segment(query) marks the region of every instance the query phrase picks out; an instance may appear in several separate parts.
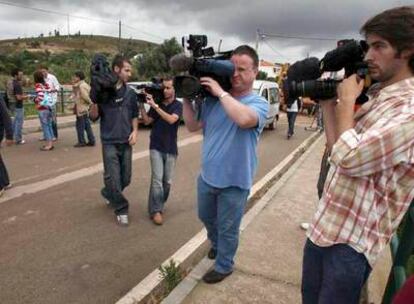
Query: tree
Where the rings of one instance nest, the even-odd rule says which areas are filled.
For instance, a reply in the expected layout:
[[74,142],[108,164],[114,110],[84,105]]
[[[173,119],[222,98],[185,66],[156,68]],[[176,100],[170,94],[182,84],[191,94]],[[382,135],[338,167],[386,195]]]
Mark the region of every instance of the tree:
[[178,43],[175,38],[169,39],[171,40],[166,40],[161,44],[155,47],[148,47],[143,51],[142,56],[138,57],[135,62],[137,73],[138,71],[138,78],[142,80],[146,80],[158,76],[170,75],[173,73],[169,67],[168,63],[171,57],[178,53],[182,52],[182,47]]
[[267,73],[263,71],[259,71],[256,78],[258,80],[266,80],[267,78]]

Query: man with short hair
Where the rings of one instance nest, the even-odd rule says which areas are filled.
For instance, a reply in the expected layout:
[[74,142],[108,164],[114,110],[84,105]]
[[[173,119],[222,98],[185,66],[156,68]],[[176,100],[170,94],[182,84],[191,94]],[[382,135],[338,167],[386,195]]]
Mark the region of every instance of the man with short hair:
[[[95,146],[95,139],[89,118],[88,112],[92,102],[90,98],[90,87],[88,83],[86,83],[84,73],[81,71],[76,71],[72,79],[73,83],[73,92],[75,100],[74,112],[76,116],[76,126],[78,142],[73,146],[77,148],[89,146]],[[84,136],[85,131],[88,139],[88,143],[86,143]]]
[[28,99],[27,95],[23,93],[22,85],[21,83],[23,79],[23,74],[22,70],[18,68],[14,68],[11,72],[12,79],[8,81],[6,94],[8,99],[12,115],[14,115],[13,126],[13,136],[16,144],[23,144],[26,142],[22,137],[22,132],[24,121],[24,109],[23,102]]
[[41,70],[45,78],[45,80],[49,87],[51,92],[51,98],[53,99],[54,105],[52,108],[52,127],[54,135],[54,139],[55,141],[58,137],[57,115],[57,112],[56,105],[58,98],[58,92],[60,91],[61,87],[61,86],[55,75],[51,74],[48,67],[48,66],[43,65],[45,66],[41,66],[40,70]]
[[368,92],[369,100],[354,114],[355,101],[362,91],[365,83],[354,74],[342,81],[337,88],[337,100],[320,101],[325,121],[325,130],[331,165],[313,222],[307,233],[308,238],[304,249],[302,287],[302,303],[321,303],[354,304],[359,303],[360,293],[380,253],[387,245],[395,232],[414,197],[414,15],[414,6],[391,9],[383,12],[367,21],[360,31],[366,36],[368,49],[364,59],[368,63],[369,75],[379,83],[372,86]]
[[258,55],[251,47],[244,45],[235,49],[230,59],[236,68],[231,79],[231,89],[227,92],[213,79],[209,77],[201,77],[201,84],[212,95],[205,98],[201,106],[201,121],[196,120],[194,108],[189,100],[184,99],[184,120],[189,131],[203,130],[202,166],[200,175],[198,179],[198,213],[199,217],[206,227],[211,246],[208,258],[216,259],[214,269],[203,276],[204,283],[218,283],[232,273],[235,254],[238,246],[239,228],[257,165],[256,149],[259,137],[264,127],[269,106],[265,99],[252,92],[253,84],[258,72]]
[[123,226],[129,225],[128,212],[129,203],[122,191],[129,185],[131,180],[132,154],[132,146],[137,142],[138,128],[138,116],[137,95],[127,86],[127,82],[131,76],[132,71],[132,67],[129,59],[121,55],[116,55],[112,63],[112,70],[118,76],[118,80],[114,89],[107,92],[96,92],[93,86],[90,94],[93,102],[99,101],[100,132],[102,147],[104,170],[104,186],[101,191],[102,196],[105,198],[108,205],[113,208],[116,216],[117,223]]
[[177,141],[177,135],[180,119],[182,115],[182,103],[175,99],[175,92],[172,78],[164,78],[162,82],[164,97],[163,102],[159,104],[155,102],[152,96],[148,94],[146,101],[151,107],[147,115],[144,105],[141,106],[141,115],[146,125],[152,124],[150,139],[151,182],[148,203],[148,210],[151,218],[156,225],[163,225],[163,212],[164,206],[169,196],[176,159],[178,154]]

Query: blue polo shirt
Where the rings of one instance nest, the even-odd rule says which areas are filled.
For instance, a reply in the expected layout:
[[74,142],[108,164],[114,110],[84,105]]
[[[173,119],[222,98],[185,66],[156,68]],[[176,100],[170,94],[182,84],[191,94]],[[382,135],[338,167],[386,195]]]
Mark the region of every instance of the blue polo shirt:
[[258,118],[258,126],[247,129],[243,129],[230,119],[218,99],[213,97],[207,97],[202,104],[201,113],[201,119],[203,123],[203,130],[204,138],[202,150],[202,161],[201,176],[206,183],[214,187],[221,188],[225,188],[233,186],[249,190],[252,185],[257,166],[257,159],[256,150],[259,137],[264,127],[269,106],[265,99],[254,93],[248,95],[236,98],[242,103],[254,110],[257,114]]

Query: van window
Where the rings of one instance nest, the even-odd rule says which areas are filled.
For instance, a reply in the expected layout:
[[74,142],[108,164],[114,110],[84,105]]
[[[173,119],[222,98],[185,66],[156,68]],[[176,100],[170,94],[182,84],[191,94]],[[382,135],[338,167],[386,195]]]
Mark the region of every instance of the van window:
[[270,100],[269,100],[271,104],[274,104],[279,102],[279,98],[278,89],[276,88],[271,88],[269,89],[270,93]]
[[268,98],[268,90],[266,87],[264,90],[263,88],[262,95],[266,100],[270,100]]

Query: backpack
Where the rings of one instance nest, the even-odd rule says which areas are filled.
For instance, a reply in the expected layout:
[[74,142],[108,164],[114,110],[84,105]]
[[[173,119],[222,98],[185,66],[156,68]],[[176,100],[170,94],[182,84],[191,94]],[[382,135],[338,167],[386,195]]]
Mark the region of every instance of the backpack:
[[102,97],[106,95],[105,93],[115,92],[115,87],[118,80],[118,76],[112,72],[110,65],[106,58],[103,54],[95,54],[92,60],[90,68],[91,90],[91,98],[94,103],[100,103],[105,102]]

